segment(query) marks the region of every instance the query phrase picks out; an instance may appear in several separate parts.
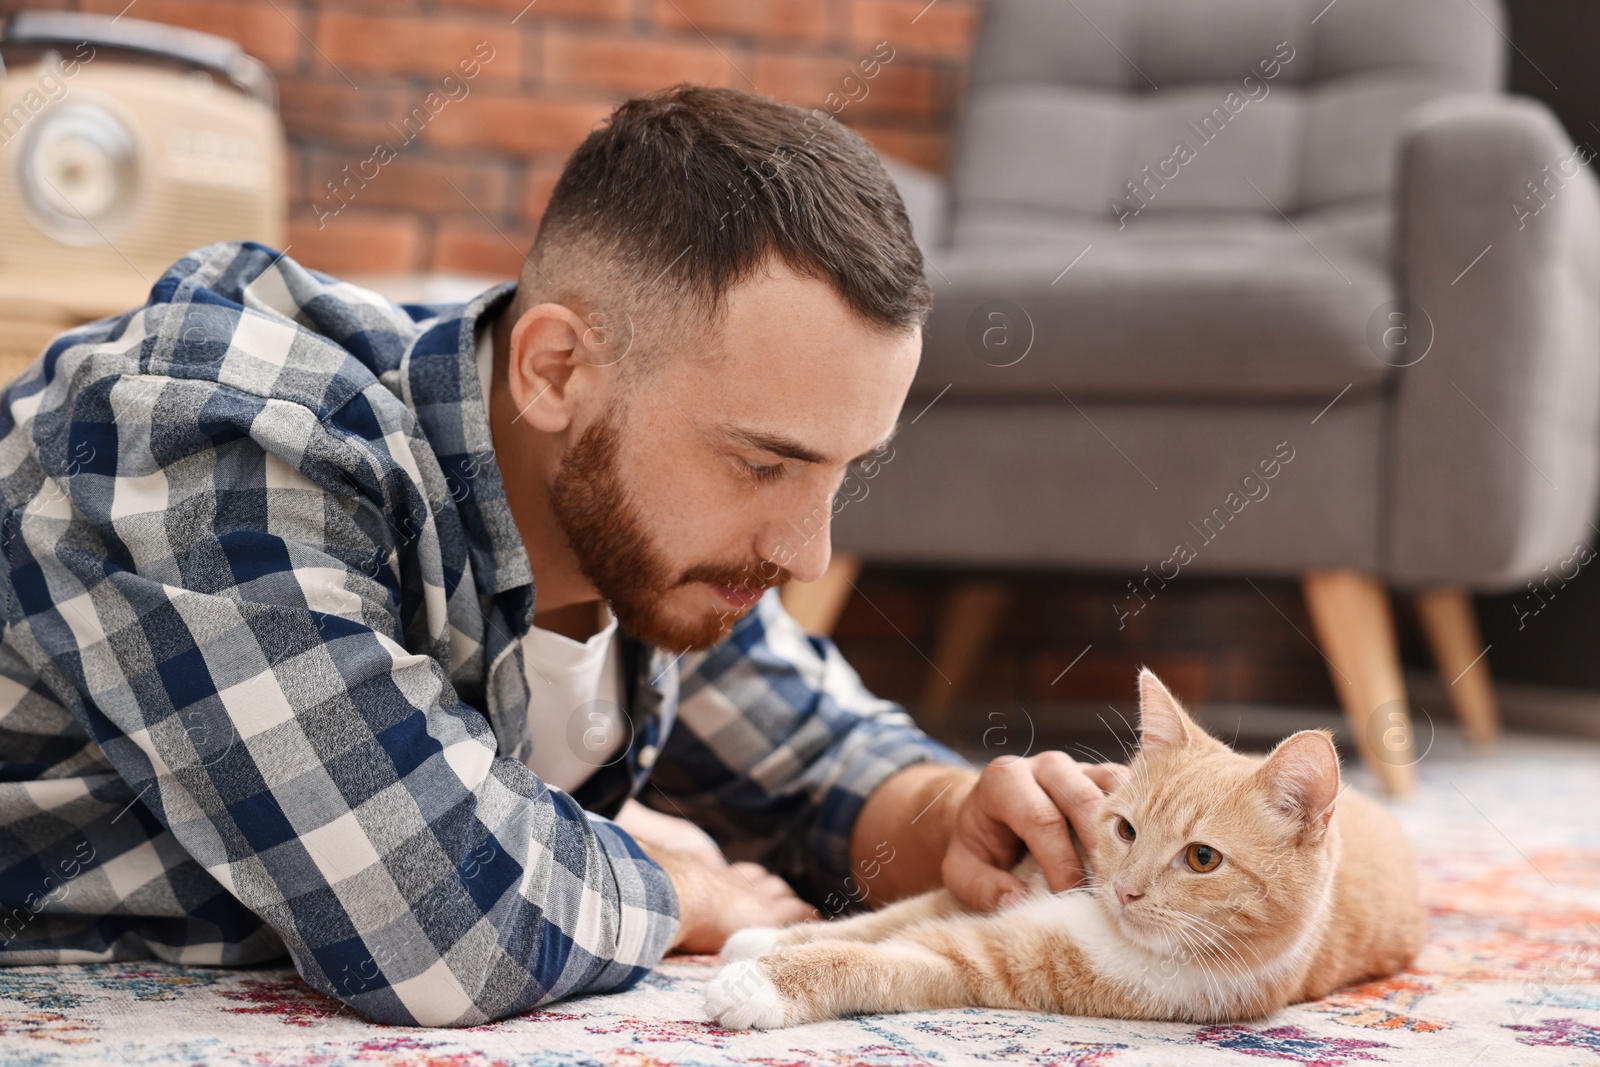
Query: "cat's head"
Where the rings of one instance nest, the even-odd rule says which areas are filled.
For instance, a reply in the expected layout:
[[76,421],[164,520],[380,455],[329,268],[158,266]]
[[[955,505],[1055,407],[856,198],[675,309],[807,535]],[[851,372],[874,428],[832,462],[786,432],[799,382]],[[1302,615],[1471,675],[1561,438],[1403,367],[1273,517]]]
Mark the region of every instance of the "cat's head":
[[1288,946],[1326,889],[1336,860],[1329,828],[1340,786],[1339,761],[1329,732],[1303,730],[1282,741],[1266,759],[1239,754],[1198,727],[1152,671],[1140,672],[1139,748],[1124,782],[1106,798],[1094,841],[1094,866],[1101,903],[1130,940],[1156,952],[1179,953],[1202,946],[1215,963],[1246,965]]

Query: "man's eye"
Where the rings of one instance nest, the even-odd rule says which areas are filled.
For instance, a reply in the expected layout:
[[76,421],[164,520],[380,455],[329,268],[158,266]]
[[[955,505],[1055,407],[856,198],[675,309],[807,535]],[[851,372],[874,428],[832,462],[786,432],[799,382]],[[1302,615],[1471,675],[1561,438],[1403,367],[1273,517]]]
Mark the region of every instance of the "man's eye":
[[751,477],[760,482],[772,481],[782,476],[785,471],[785,465],[781,463],[769,465],[760,465],[752,464],[745,461],[744,465],[747,472]]

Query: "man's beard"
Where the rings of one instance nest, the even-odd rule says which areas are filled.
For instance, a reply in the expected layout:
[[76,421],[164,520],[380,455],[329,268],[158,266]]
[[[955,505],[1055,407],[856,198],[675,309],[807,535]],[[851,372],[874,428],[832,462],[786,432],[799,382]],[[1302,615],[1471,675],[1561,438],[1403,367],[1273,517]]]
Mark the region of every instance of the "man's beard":
[[734,565],[698,564],[676,576],[652,543],[640,514],[621,483],[616,461],[619,446],[618,409],[613,408],[587,429],[565,455],[552,487],[552,509],[578,560],[582,572],[608,602],[621,627],[651,645],[676,652],[706,648],[727,634],[741,613],[729,605],[720,611],[708,608],[705,615],[688,623],[671,617],[664,608],[667,594],[679,586],[702,582],[754,592],[786,583],[791,577],[786,569],[769,562]]

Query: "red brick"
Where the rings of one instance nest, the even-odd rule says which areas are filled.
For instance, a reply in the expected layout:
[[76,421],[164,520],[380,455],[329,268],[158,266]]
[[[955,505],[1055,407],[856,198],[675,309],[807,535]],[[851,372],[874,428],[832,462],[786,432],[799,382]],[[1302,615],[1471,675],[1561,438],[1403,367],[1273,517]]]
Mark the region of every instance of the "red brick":
[[875,77],[865,78],[858,59],[759,53],[751,74],[762,93],[805,107],[831,110],[836,104],[828,99],[831,93],[846,101],[839,114],[905,114],[930,118],[941,105],[934,68],[924,63],[878,64]]
[[536,224],[542,216],[561,173],[561,167],[553,164],[535,164],[529,168],[524,180],[521,202],[521,217],[528,222]]
[[[141,0],[130,17],[184,27],[234,39],[249,53],[279,71],[292,69],[308,46],[299,31],[305,29],[304,20],[296,8],[287,4],[247,3],[219,3],[208,0]],[[127,0],[83,0],[81,10],[98,13],[117,14],[128,8]]]
[[423,228],[419,220],[409,214],[365,212],[353,204],[337,215],[319,220],[308,213],[296,213],[290,217],[289,248],[291,256],[307,266],[334,274],[404,272],[419,270],[422,266]]
[[829,38],[828,5],[807,0],[655,0],[653,9],[654,19],[659,25],[707,33],[727,33],[753,37],[779,37],[821,41]]
[[[341,10],[387,14],[403,13],[420,10],[425,0],[337,0],[337,5]],[[334,6],[330,1],[315,6]],[[283,0],[276,0],[281,4]]]
[[[472,86],[486,82],[516,81],[521,77],[525,38],[521,31],[508,25],[475,17],[418,16],[386,17],[323,11],[317,16],[315,36],[319,61],[347,71],[422,75],[433,85],[450,73]],[[477,63],[478,73],[473,79],[464,79],[458,65],[464,61]],[[487,60],[481,58],[484,44],[493,51]]]
[[631,19],[633,14],[632,0],[539,0],[531,4],[526,0],[434,0],[437,7],[471,8],[501,12],[518,25],[540,20],[554,18],[617,22]]
[[854,0],[850,9],[849,38],[859,48],[869,49],[879,41],[886,41],[895,48],[897,57],[900,53],[965,60],[970,56],[977,25],[978,9],[976,5],[958,0],[942,0],[930,5],[924,0]]
[[434,146],[497,150],[519,155],[543,152],[570,153],[594,126],[610,114],[614,105],[598,101],[563,99],[536,99],[521,95],[493,95],[477,91],[460,103],[451,105],[449,122],[435,122],[428,130],[428,140]]
[[428,269],[462,271],[516,277],[520,271],[523,259],[535,236],[532,230],[490,226],[477,216],[469,218],[441,220],[436,230],[432,258]]
[[[385,165],[370,164],[371,152],[318,149],[308,153],[304,198],[337,209],[341,197],[366,209],[402,209],[425,217],[444,211],[480,210],[496,218],[512,208],[510,164],[502,161],[464,162],[427,158],[419,145],[414,150],[403,151]],[[339,187],[337,193],[326,188],[329,180]],[[296,207],[307,206],[292,200]]]
[[663,88],[681,81],[717,86],[748,85],[739,69],[749,73],[750,61],[741,51],[725,45],[721,50],[703,42],[657,41],[609,36],[553,28],[545,34],[543,67],[545,80],[551,85],[596,87],[630,93],[640,93]]
[[286,78],[280,86],[280,111],[290,136],[296,138],[312,137],[330,139],[370,151],[379,139],[392,143],[404,137],[388,124],[399,122],[414,93],[396,88],[355,88],[342,80],[322,82]]
[[286,186],[285,195],[289,204],[296,204],[306,197],[306,152],[304,148],[291,142],[286,146],[285,169]]
[[905,161],[941,174],[945,169],[949,138],[947,133],[918,131],[869,123],[851,123],[852,128],[882,154]]

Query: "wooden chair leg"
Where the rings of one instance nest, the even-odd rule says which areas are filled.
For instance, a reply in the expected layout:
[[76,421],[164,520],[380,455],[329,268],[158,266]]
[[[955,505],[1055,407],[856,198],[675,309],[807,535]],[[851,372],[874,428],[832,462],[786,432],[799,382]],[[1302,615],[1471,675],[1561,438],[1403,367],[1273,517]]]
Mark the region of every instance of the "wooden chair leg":
[[969,581],[958,584],[948,595],[942,607],[937,642],[932,659],[934,669],[928,673],[918,710],[924,726],[934,732],[947,731],[951,724],[947,721],[955,701],[964,691],[987,649],[1010,600],[1009,589],[1005,583],[989,581]]
[[1462,588],[1438,588],[1419,593],[1414,600],[1419,619],[1449,693],[1452,705],[1469,739],[1480,747],[1492,744],[1499,732],[1499,716],[1491,674],[1469,594]]
[[824,636],[831,634],[845,605],[854,591],[853,584],[861,569],[861,559],[854,554],[834,552],[824,576],[812,582],[802,583],[792,582],[784,586],[781,594],[785,608],[807,631]]
[[1358,751],[1390,795],[1409,794],[1414,781],[1412,733],[1391,611],[1385,586],[1370,574],[1349,570],[1307,572],[1301,581],[1310,616]]

